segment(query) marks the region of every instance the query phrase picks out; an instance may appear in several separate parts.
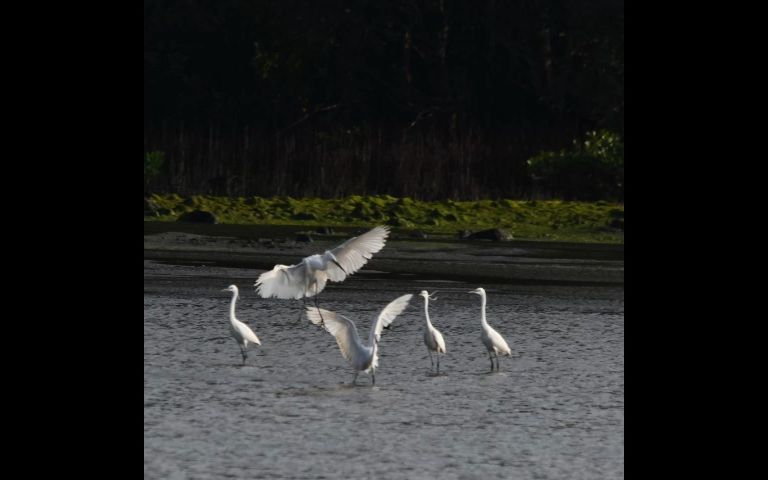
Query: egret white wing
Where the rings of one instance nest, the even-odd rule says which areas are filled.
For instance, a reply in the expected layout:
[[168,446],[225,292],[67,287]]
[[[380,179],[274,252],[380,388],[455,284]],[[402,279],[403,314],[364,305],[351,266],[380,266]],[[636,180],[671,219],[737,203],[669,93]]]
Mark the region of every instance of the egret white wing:
[[[330,280],[336,282],[341,282],[349,275],[351,275],[364,266],[374,253],[378,252],[384,247],[389,231],[388,227],[384,226],[378,226],[357,237],[353,237],[334,249],[327,251],[323,254],[324,261],[328,264],[326,271]],[[332,260],[334,257],[342,268],[339,268]]]
[[434,336],[435,342],[437,346],[437,352],[440,353],[444,353],[446,352],[446,348],[444,339],[441,333],[437,329],[433,329],[432,331]]
[[494,329],[490,329],[489,336],[491,340],[493,347],[496,348],[497,352],[507,356],[511,355],[511,350],[504,338]]
[[[275,297],[281,299],[299,299],[303,297],[312,297],[315,293],[314,287],[307,291],[308,280],[307,277],[308,273],[305,263],[303,262],[296,265],[289,266],[281,265],[276,265],[272,270],[262,273],[257,280],[255,284],[257,293],[263,298]],[[321,272],[316,272],[318,276],[317,294],[324,288],[326,280],[326,276]]]
[[407,306],[412,297],[412,294],[406,294],[390,302],[379,314],[373,324],[370,334],[370,342],[373,343],[373,340],[379,341],[382,329],[392,323],[396,317],[402,313]]
[[237,323],[235,323],[236,327],[243,338],[252,343],[259,345],[261,345],[260,341],[256,335],[250,328],[250,327],[241,321],[237,321]]
[[355,325],[351,320],[343,316],[324,309],[319,309],[313,306],[308,306],[306,310],[308,319],[314,324],[318,325],[322,324],[327,331],[334,336],[340,349],[342,356],[348,361],[355,365],[359,364],[364,361],[365,348],[362,344]]

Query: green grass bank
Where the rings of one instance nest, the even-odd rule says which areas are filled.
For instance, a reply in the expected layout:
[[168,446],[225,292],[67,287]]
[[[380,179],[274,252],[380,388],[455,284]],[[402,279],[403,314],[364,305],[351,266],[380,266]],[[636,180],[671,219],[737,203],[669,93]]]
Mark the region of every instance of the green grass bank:
[[624,204],[601,202],[572,202],[555,200],[541,201],[503,200],[456,201],[449,200],[429,202],[389,196],[352,196],[339,199],[293,198],[284,196],[271,198],[198,196],[184,197],[174,194],[157,195],[153,194],[145,205],[145,221],[177,221],[180,215],[197,209],[213,213],[221,224],[294,225],[310,227],[367,227],[377,224],[385,224],[399,228],[435,234],[456,234],[462,230],[473,231],[494,228],[500,228],[512,233],[516,239],[598,243],[623,243]]

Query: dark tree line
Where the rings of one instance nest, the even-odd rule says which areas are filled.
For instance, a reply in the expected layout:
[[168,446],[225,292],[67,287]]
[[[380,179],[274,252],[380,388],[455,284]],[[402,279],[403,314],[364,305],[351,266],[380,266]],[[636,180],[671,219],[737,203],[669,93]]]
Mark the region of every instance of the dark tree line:
[[165,160],[160,174],[152,180],[152,190],[192,194],[327,196],[384,193],[429,198],[516,197],[533,193],[526,160],[543,150],[562,149],[591,130],[604,129],[623,134],[623,0],[508,1],[494,0],[316,0],[144,0],[144,152],[162,151]]

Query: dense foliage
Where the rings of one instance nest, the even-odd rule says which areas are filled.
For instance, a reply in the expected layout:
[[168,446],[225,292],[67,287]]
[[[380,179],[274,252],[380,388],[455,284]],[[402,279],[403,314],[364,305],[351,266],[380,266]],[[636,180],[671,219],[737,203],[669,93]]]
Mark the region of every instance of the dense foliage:
[[594,130],[604,129],[623,135],[623,0],[476,0],[227,0],[144,0],[144,152],[163,151],[167,157],[161,173],[152,182],[153,190],[192,194],[330,196],[373,193],[438,198],[522,197],[533,192],[526,161],[543,150],[556,151]]
[[540,181],[542,186],[548,191],[565,199],[597,200],[606,198],[623,201],[624,189],[624,144],[617,135],[606,131],[588,133],[584,141],[573,141],[573,147],[555,152],[543,152],[528,161],[533,178]]

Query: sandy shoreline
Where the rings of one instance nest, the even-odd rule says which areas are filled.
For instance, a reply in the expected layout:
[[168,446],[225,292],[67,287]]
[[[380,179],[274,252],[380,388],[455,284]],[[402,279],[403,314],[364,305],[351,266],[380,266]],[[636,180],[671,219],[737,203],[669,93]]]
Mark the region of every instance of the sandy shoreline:
[[[607,285],[623,285],[624,279],[623,245],[607,244],[574,244],[555,242],[515,241],[503,242],[458,240],[447,236],[431,236],[427,239],[413,238],[410,233],[394,230],[385,248],[371,259],[365,268],[369,271],[379,271],[386,274],[417,275],[424,278],[446,279],[459,278],[469,280],[519,283]],[[313,242],[296,241],[297,232],[306,231],[306,227],[268,227],[248,225],[204,225],[161,222],[145,222],[144,235],[144,259],[179,264],[209,264],[232,267],[270,269],[277,263],[292,264],[304,257],[333,247],[354,234],[354,229],[339,229],[332,235],[312,234]]]

